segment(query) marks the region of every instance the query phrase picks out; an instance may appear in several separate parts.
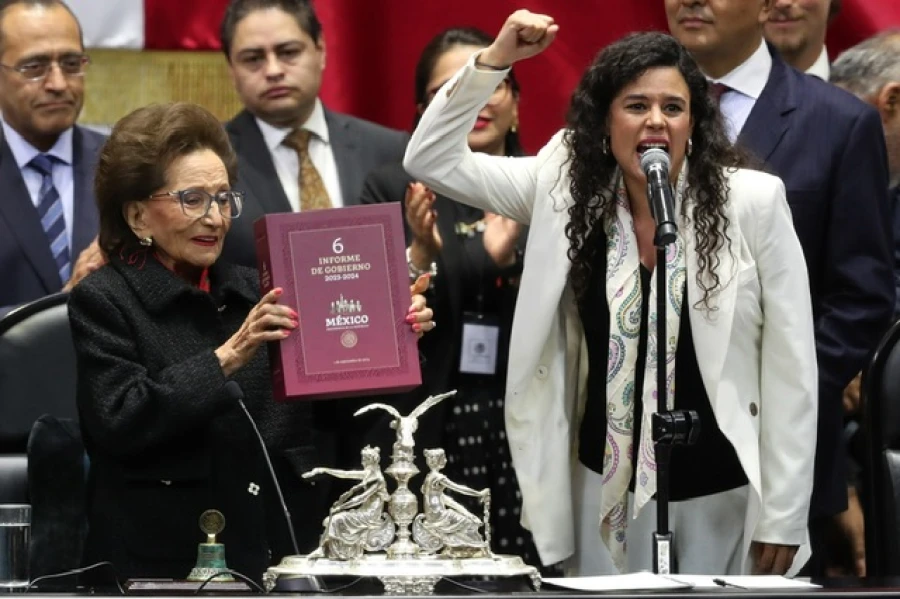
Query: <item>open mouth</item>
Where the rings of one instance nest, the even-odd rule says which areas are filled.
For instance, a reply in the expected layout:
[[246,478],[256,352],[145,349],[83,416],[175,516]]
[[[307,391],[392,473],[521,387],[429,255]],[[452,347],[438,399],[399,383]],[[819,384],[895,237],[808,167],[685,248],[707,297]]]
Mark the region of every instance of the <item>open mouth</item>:
[[668,153],[669,151],[669,146],[667,142],[641,142],[637,147],[637,153],[642,154],[648,150],[653,149],[660,149]]
[[483,117],[478,117],[473,127],[474,130],[480,130],[486,128],[491,122],[491,120]]

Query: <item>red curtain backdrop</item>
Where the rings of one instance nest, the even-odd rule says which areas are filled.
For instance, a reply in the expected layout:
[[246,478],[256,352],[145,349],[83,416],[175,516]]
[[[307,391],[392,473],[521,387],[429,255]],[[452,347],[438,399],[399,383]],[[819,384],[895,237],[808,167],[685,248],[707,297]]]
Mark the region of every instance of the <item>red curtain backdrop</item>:
[[[327,48],[327,62],[322,98],[331,109],[354,114],[395,128],[409,129],[414,115],[413,90],[413,70],[420,51],[430,38],[447,26],[474,25],[494,35],[510,12],[522,7],[552,15],[561,26],[559,38],[545,53],[515,67],[522,87],[520,110],[522,140],[528,150],[536,151],[563,123],[569,96],[583,70],[600,48],[629,32],[652,29],[666,30],[662,0],[457,0],[450,2],[431,0],[317,0],[316,7],[324,28]],[[218,25],[228,0],[146,0],[146,47],[154,49],[201,49],[218,48]],[[900,26],[900,0],[843,0],[843,11],[830,28],[828,43],[832,56],[878,31]]]

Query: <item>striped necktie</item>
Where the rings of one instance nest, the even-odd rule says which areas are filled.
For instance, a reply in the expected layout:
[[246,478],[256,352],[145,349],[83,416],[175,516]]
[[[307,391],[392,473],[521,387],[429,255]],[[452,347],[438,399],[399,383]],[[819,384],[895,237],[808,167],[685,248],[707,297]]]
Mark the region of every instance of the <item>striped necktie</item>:
[[30,167],[41,174],[42,178],[37,209],[40,217],[42,226],[47,236],[51,252],[56,263],[60,279],[63,285],[69,281],[71,269],[70,255],[62,200],[52,181],[52,170],[54,158],[45,154],[38,154],[29,163]]
[[333,206],[320,174],[310,158],[309,152],[310,130],[298,129],[289,134],[283,143],[297,152],[299,161],[299,173],[300,211],[332,208]]

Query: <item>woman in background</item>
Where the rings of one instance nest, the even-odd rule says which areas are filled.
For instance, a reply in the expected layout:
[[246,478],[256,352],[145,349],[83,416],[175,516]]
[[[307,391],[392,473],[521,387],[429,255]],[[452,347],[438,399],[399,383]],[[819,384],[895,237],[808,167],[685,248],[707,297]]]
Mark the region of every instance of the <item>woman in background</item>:
[[[397,163],[371,173],[363,189],[363,203],[402,202],[406,218],[410,278],[432,272],[429,302],[442,326],[419,345],[424,356],[423,375],[425,387],[431,395],[457,388],[458,395],[423,417],[418,446],[446,448],[448,477],[473,488],[490,488],[492,496],[491,519],[493,551],[516,554],[535,565],[539,562],[529,534],[520,526],[521,498],[510,458],[503,417],[509,339],[525,240],[524,227],[508,219],[437,195],[411,177]],[[425,46],[415,70],[415,99],[417,107],[416,123],[439,89],[463,65],[471,54],[490,45],[492,36],[473,28],[452,28],[439,33]],[[520,88],[512,70],[497,85],[481,107],[477,119],[467,134],[468,147],[473,151],[496,156],[523,156],[518,134],[518,107]],[[477,511],[481,508],[471,502],[470,508]]]

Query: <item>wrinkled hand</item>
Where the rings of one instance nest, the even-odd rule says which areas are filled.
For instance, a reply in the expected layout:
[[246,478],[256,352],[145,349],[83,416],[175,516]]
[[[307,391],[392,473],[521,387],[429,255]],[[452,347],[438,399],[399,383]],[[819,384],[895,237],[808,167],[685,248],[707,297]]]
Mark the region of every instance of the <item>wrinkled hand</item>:
[[73,266],[71,278],[63,287],[63,291],[70,291],[79,282],[90,273],[98,269],[106,263],[107,259],[100,247],[96,237],[88,247],[82,250]]
[[254,306],[237,332],[227,341],[215,351],[226,377],[248,363],[262,343],[272,341],[279,341],[285,338],[299,326],[299,316],[293,309],[276,303],[283,293],[282,288],[275,288],[268,293]]
[[559,27],[550,16],[531,12],[526,10],[518,10],[508,17],[492,44],[479,55],[479,62],[484,64],[497,67],[510,67],[514,62],[534,56],[546,49],[556,37]]
[[847,385],[843,393],[843,406],[845,415],[852,415],[858,413],[861,406],[861,372]]
[[508,218],[492,213],[485,213],[484,219],[485,225],[483,236],[484,248],[498,267],[508,267],[515,263],[516,255],[516,244],[522,229],[522,225]]
[[753,557],[754,567],[753,574],[758,575],[784,575],[788,570],[792,564],[794,557],[798,550],[798,546],[792,545],[784,545],[756,542],[751,542],[751,556]]
[[420,339],[424,333],[433,330],[436,325],[433,320],[433,311],[427,307],[425,298],[422,294],[427,290],[430,282],[430,275],[421,275],[410,287],[412,302],[405,321],[410,324],[413,331],[414,331]]
[[858,495],[854,487],[849,487],[848,492],[848,510],[836,515],[835,519],[840,529],[844,535],[851,549],[854,563],[855,574],[860,577],[866,577],[866,561],[864,525],[864,516]]

